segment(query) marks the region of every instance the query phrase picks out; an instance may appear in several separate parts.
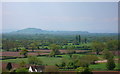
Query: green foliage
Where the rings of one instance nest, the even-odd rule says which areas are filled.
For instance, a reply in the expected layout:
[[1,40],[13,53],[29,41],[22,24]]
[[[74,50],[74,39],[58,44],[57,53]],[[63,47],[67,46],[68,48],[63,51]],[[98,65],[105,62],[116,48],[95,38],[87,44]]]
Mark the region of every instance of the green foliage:
[[42,64],[42,61],[35,56],[29,56],[28,58],[28,62],[29,64],[40,65]]
[[66,63],[64,62],[62,62],[61,67],[65,67],[66,65]]
[[70,69],[75,68],[75,65],[72,59],[69,58],[71,57],[67,58],[69,57],[64,57],[63,59],[62,57],[61,63],[56,65],[57,66],[61,68]]
[[83,67],[79,67],[75,70],[78,72],[83,72],[85,68]]
[[81,43],[81,36],[80,35],[76,35],[76,43],[79,44]]
[[91,46],[92,48],[96,53],[98,56],[100,52],[104,50],[105,46],[103,43],[96,41],[92,42],[92,45]]
[[50,56],[55,56],[55,51],[52,50],[49,55]]
[[118,50],[118,40],[109,40],[107,43],[107,49],[109,50],[113,50],[111,51],[115,50]]
[[105,59],[113,58],[114,57],[112,53],[110,51],[106,50],[104,50],[103,53]]
[[53,49],[52,50],[49,55],[52,56],[54,56],[60,54],[59,47],[60,49],[60,46],[55,44],[51,44],[49,47],[51,48],[49,49]]
[[93,63],[93,62],[98,60],[98,57],[94,55],[86,55],[81,58],[86,59],[87,59],[87,61],[91,62],[89,63]]
[[32,50],[33,53],[35,48],[36,50],[37,48],[37,43],[35,42],[33,43],[32,43],[27,47]]
[[22,61],[19,62],[19,64],[21,67],[25,67],[26,63],[26,62],[22,60]]
[[54,50],[59,49],[60,49],[60,46],[55,44],[51,44],[49,45],[50,49]]
[[77,60],[79,61],[75,64],[78,66],[84,67],[88,67],[90,63],[90,62],[85,59],[80,59],[82,60]]
[[58,72],[59,70],[60,69],[56,66],[46,66],[44,72]]
[[91,70],[87,67],[85,67],[84,71],[80,74],[93,74]]
[[72,57],[73,60],[76,60],[80,58],[80,56],[75,54],[73,54]]
[[116,66],[113,58],[108,58],[106,66],[108,70],[114,70],[115,66]]
[[67,54],[71,57],[73,56],[71,55],[77,52],[74,50],[75,48],[75,46],[74,46],[70,45],[72,46],[67,46]]
[[78,72],[80,72],[80,74],[92,74],[91,70],[87,67],[79,67],[75,70]]
[[70,57],[66,57],[62,58],[62,63],[60,65],[56,65],[59,67],[69,69],[74,69],[80,66],[83,67],[88,67],[89,65],[94,63],[94,61],[98,60],[98,57],[94,55],[90,55],[80,56],[76,54],[72,55],[71,59]]
[[8,62],[7,66],[6,67],[7,70],[11,70],[12,69],[12,65],[11,62]]
[[98,60],[98,57],[94,55],[87,55],[80,57],[80,58],[76,64],[77,66],[88,67],[89,65],[94,63],[94,61]]
[[24,55],[24,57],[27,57],[28,50],[24,48],[22,50],[21,48],[20,55]]
[[28,72],[28,69],[24,68],[18,68],[18,70],[17,68],[15,72]]
[[75,53],[75,49],[74,51],[75,47],[75,46],[70,45],[72,46],[67,46],[67,53],[70,54],[71,54]]
[[10,50],[18,47],[17,43],[16,43],[12,40],[10,40],[2,39],[2,49],[4,49],[8,51],[10,51]]
[[113,70],[115,67],[116,66],[114,60],[114,55],[110,52],[108,50],[104,50],[104,58],[107,59],[107,63],[106,66],[108,70]]

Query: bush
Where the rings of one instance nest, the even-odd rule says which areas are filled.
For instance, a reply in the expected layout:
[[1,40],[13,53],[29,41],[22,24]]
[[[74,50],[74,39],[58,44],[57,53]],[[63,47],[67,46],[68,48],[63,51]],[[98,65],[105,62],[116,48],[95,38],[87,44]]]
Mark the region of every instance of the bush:
[[76,64],[76,66],[87,67],[89,66],[90,62],[86,60],[82,59],[80,59]]
[[75,70],[78,72],[82,72],[80,73],[77,74],[92,74],[91,70],[87,67],[79,67]]
[[109,58],[107,61],[107,64],[106,65],[108,70],[114,70],[115,66],[116,66],[114,61],[113,58]]
[[24,68],[18,68],[18,70],[17,68],[15,72],[28,72],[28,69]]
[[98,57],[94,55],[88,55],[84,56],[80,57],[80,58],[76,64],[77,66],[88,67],[90,65],[88,64],[93,64],[94,62],[94,61],[98,60]]

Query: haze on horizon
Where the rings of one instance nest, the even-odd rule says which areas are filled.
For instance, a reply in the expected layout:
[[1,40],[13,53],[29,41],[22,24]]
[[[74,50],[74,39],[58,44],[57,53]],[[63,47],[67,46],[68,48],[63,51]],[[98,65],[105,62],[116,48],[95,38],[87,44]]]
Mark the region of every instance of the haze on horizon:
[[116,2],[7,2],[2,4],[2,17],[3,26],[2,28],[3,32],[9,32],[27,28],[38,28],[43,30],[58,31],[87,31],[93,33],[117,33],[118,31],[118,3]]

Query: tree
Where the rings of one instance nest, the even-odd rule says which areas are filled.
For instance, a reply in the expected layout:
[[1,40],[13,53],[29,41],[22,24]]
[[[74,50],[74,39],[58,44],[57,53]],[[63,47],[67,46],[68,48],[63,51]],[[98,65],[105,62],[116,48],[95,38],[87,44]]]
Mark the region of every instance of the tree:
[[80,40],[78,40],[80,44],[81,42],[81,37],[82,36],[78,35],[78,39]]
[[105,59],[113,58],[114,57],[112,53],[106,49],[103,51],[103,54]]
[[104,50],[104,58],[108,60],[107,61],[106,66],[108,70],[113,70],[115,67],[116,66],[114,60],[114,55],[110,52],[108,50]]
[[118,50],[118,40],[109,40],[107,43],[107,49],[109,50],[113,50],[111,51],[115,50]]
[[87,43],[87,38],[85,38],[84,41],[84,43]]
[[24,48],[22,50],[21,48],[20,55],[24,55],[24,57],[27,57],[28,50]]
[[6,67],[7,70],[11,70],[12,69],[12,65],[11,62],[8,62],[7,66]]
[[81,42],[81,36],[80,35],[76,35],[76,43],[80,44]]
[[31,64],[38,65],[42,65],[42,61],[35,56],[29,56],[28,59],[28,63]]
[[118,40],[110,40],[106,43],[107,45],[107,49],[113,52],[114,55],[116,55],[116,51],[120,50],[119,49]]
[[60,49],[60,46],[55,44],[52,44],[49,46],[52,51],[50,52],[50,56],[54,56],[60,54],[59,47]]
[[79,58],[76,64],[78,66],[84,67],[88,67],[89,65],[94,63],[94,61],[98,60],[98,57],[93,55],[85,55],[87,56],[83,56]]
[[9,51],[9,49],[12,49],[16,47],[18,45],[15,45],[15,42],[11,40],[6,39],[2,39],[2,49],[6,49],[4,50]]
[[32,51],[33,53],[35,48],[36,49],[37,48],[35,44],[36,43],[32,43],[29,45],[29,49],[33,50]]
[[67,46],[67,53],[70,57],[71,59],[72,55],[72,54],[76,53],[75,49],[74,51],[75,47],[71,45],[72,46]]
[[92,48],[96,53],[98,56],[100,52],[104,50],[105,46],[103,43],[97,41],[93,41],[95,42],[92,42]]
[[81,59],[77,61],[79,62],[76,63],[76,66],[87,67],[89,66],[90,62],[85,59]]
[[52,50],[49,55],[50,56],[54,56],[55,58],[55,51]]
[[113,70],[115,67],[116,66],[113,58],[108,58],[106,66],[108,70]]

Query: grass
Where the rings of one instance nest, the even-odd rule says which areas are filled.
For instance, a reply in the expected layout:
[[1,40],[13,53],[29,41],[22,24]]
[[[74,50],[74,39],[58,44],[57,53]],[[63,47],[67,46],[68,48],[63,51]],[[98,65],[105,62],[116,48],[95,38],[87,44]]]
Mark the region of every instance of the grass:
[[43,61],[43,64],[51,65],[60,64],[61,62],[61,58],[53,57],[37,57]]
[[[53,57],[37,57],[42,60],[43,64],[47,65],[45,64],[49,65],[53,65],[58,64],[61,62],[61,58]],[[3,60],[1,61],[6,62],[18,63],[22,61],[22,60],[26,62],[27,63],[28,63],[27,60],[29,59],[25,58],[19,58],[15,59],[11,59]]]
[[[46,65],[51,65],[60,64],[62,60],[61,61],[62,58],[61,57],[67,58],[69,58],[69,55],[65,54],[66,55],[56,55],[58,56],[62,56],[60,57],[48,57],[43,56],[37,57],[42,60],[43,64],[45,65],[48,64]],[[101,63],[97,64],[91,65],[88,67],[92,69],[92,70],[101,71],[106,71],[107,70],[106,67],[106,63]],[[22,61],[22,60],[26,62],[27,63],[28,63],[27,60],[29,59],[25,58],[19,58],[15,59],[10,59],[2,60],[3,62],[7,62],[18,63]],[[72,54],[75,55],[84,56],[84,54]],[[118,63],[116,63],[116,68],[114,69],[118,69]],[[97,56],[102,58],[104,56],[101,55],[99,55]]]
[[[61,59],[63,58],[55,57],[51,57],[39,56],[41,57],[37,57],[42,60],[43,64],[45,65],[48,64],[46,65],[51,65],[60,64],[61,63]],[[28,63],[27,60],[29,59],[25,58],[18,58],[16,59],[9,59],[3,60],[1,61],[5,62],[18,63],[22,61],[22,60],[26,62],[27,63]],[[56,55],[59,56],[66,58],[70,58],[69,55],[65,54],[67,55]],[[75,55],[83,56],[85,54],[72,54]]]
[[[102,71],[106,71],[107,70],[106,65],[106,63],[100,63],[98,64],[90,65],[89,68],[93,70]],[[115,71],[117,68],[118,70],[118,63],[116,63]]]

